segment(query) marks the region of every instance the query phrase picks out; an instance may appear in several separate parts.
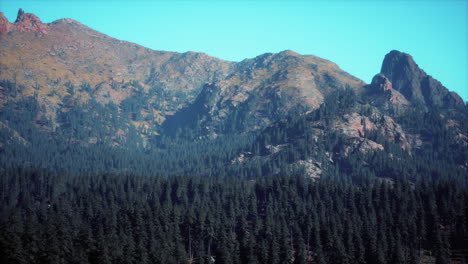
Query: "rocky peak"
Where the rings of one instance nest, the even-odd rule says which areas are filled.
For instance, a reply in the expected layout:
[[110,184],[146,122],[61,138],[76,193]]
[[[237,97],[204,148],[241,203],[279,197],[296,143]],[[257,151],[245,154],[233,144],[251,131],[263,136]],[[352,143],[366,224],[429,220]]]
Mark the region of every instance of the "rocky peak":
[[440,106],[451,107],[461,105],[463,105],[463,100],[456,94],[451,92],[438,81],[427,74],[419,67],[410,55],[399,51],[393,50],[385,56],[380,73],[388,78],[392,85],[392,88],[398,91],[406,97],[409,101],[421,103],[427,106]]
[[16,23],[22,21],[24,21],[26,19],[24,11],[20,8],[18,11],[17,18],[15,22]]
[[5,34],[9,32],[10,24],[8,20],[1,11],[0,13],[0,34]]
[[290,56],[300,56],[302,55],[294,51],[290,50],[285,50],[280,52],[279,51],[279,55]]
[[371,84],[374,88],[381,92],[387,91],[392,89],[392,84],[388,78],[384,75],[382,74],[378,74],[373,77]]
[[395,105],[402,106],[406,106],[410,105],[407,99],[401,93],[394,89],[392,84],[390,80],[386,76],[382,74],[376,74],[373,78],[371,84],[364,86],[365,95],[370,96],[371,102],[373,105],[377,105],[381,107],[386,108],[390,107],[390,105],[397,106]]
[[5,34],[14,30],[22,32],[40,32],[46,34],[48,26],[47,24],[43,24],[39,18],[35,15],[31,13],[26,13],[20,8],[18,12],[17,18],[14,23],[10,23],[2,13],[0,15],[0,34]]
[[419,100],[423,99],[422,91],[420,86],[421,78],[427,74],[420,69],[413,59],[409,54],[404,53],[394,50],[393,50],[385,56],[380,73],[387,77],[394,86],[393,88],[397,90],[403,94],[407,99],[412,100]]

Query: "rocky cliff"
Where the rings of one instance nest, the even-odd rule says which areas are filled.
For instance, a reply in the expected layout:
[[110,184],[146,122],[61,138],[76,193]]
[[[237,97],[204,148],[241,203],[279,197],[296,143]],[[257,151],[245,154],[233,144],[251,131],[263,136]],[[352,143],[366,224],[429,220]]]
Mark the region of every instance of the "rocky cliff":
[[410,55],[399,51],[393,50],[385,56],[380,73],[387,78],[392,84],[393,88],[403,94],[407,100],[414,102],[421,103],[427,106],[439,106],[450,107],[463,105],[463,100],[455,93],[451,92],[438,81],[426,73],[418,66]]

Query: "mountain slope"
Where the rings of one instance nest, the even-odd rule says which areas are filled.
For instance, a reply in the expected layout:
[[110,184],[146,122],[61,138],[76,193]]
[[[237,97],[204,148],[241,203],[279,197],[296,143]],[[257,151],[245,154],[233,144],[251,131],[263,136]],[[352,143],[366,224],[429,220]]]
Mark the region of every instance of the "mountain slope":
[[335,92],[327,97],[319,109],[305,115],[293,113],[286,118],[274,123],[261,132],[249,149],[242,152],[231,161],[233,166],[246,168],[259,166],[263,169],[260,174],[285,174],[296,173],[314,178],[329,177],[341,177],[358,181],[367,177],[377,177],[395,180],[400,179],[416,181],[441,178],[466,179],[468,154],[468,117],[466,109],[462,112],[439,110],[425,112],[418,109],[407,109],[404,115],[396,114],[384,107],[374,106],[363,100],[351,90]]
[[[66,113],[78,106],[84,106],[95,101],[106,108],[111,103],[119,108],[120,119],[132,126],[140,133],[140,127],[155,130],[167,115],[193,100],[205,83],[224,78],[233,70],[233,63],[214,58],[202,53],[187,52],[183,54],[151,50],[136,44],[115,39],[93,30],[72,19],[63,19],[44,25],[36,15],[25,13],[20,9],[16,23],[9,23],[4,16],[0,13],[0,80],[4,80],[0,88],[0,107],[9,102],[16,102],[33,96],[43,110],[38,113],[37,119],[44,118],[49,123],[40,125],[46,130],[53,130],[64,125],[59,118],[62,113]],[[131,113],[123,114],[121,108],[125,108]],[[109,137],[118,136],[114,134]]]
[[[462,100],[419,68],[410,55],[395,50],[386,55],[380,72],[367,84],[342,70],[334,63],[315,56],[298,54],[288,50],[275,54],[268,53],[239,62],[228,62],[200,53],[188,52],[184,54],[151,50],[135,44],[111,38],[70,19],[63,19],[44,25],[36,16],[19,11],[17,21],[11,24],[0,14],[0,148],[2,168],[39,168],[74,171],[131,171],[143,174],[240,175],[248,177],[305,171],[314,178],[329,175],[351,175],[356,180],[360,174],[387,178],[409,176],[417,179],[424,172],[437,178],[448,172],[460,176],[468,169],[468,110]],[[425,163],[432,164],[430,169],[417,168]]]
[[[163,89],[177,89],[189,94],[197,91],[203,84],[214,80],[217,74],[222,76],[228,72],[232,64],[200,53],[190,53],[182,54],[171,52],[155,51],[136,44],[115,39],[91,29],[72,19],[61,19],[48,24],[42,24],[38,18],[32,14],[26,14],[20,9],[16,23],[5,26],[9,29],[8,34],[1,34],[1,44],[2,50],[0,64],[1,73],[0,78],[14,80],[18,83],[26,86],[41,85],[45,89],[51,89],[50,83],[59,79],[64,83],[68,81],[77,86],[87,82],[93,87],[104,82],[118,82],[134,80],[145,83],[164,85]],[[36,26],[25,29],[20,26],[23,23],[30,23]],[[5,24],[4,18],[1,22]]]
[[[262,170],[261,174],[294,173],[304,174],[317,178],[336,174],[357,179],[370,175],[384,178],[420,180],[426,178],[436,179],[450,177],[464,179],[468,170],[468,108],[456,94],[450,92],[420,69],[408,54],[392,50],[383,60],[382,69],[392,66],[395,71],[405,72],[405,75],[391,74],[386,70],[381,70],[392,77],[393,83],[382,73],[377,74],[369,85],[365,85],[358,89],[334,89],[325,99],[318,109],[306,114],[296,111],[292,112],[285,118],[273,123],[260,133],[249,149],[241,153],[230,162],[234,165],[243,167],[260,166]],[[404,63],[392,62],[391,57],[407,59],[413,70],[408,72]],[[416,86],[421,78],[437,85]],[[417,98],[412,96],[422,90],[428,97]]]
[[202,135],[215,135],[219,133],[228,133],[260,130],[269,124],[285,116],[291,111],[299,111],[303,113],[318,108],[326,95],[335,90],[348,88],[358,91],[364,85],[362,81],[345,72],[332,62],[313,56],[300,55],[292,51],[284,51],[277,54],[265,54],[252,59],[245,60],[237,64],[235,73],[222,80],[205,86],[195,101],[186,108],[182,109],[173,116],[169,118],[165,125],[171,132],[185,127],[191,129],[197,128]]

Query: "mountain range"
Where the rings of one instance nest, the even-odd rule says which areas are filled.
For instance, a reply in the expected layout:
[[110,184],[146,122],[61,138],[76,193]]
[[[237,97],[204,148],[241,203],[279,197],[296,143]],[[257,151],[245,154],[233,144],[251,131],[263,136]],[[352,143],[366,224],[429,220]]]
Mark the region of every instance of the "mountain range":
[[[0,91],[2,167],[35,167],[59,169],[47,162],[43,156],[72,155],[70,149],[78,148],[85,152],[98,148],[107,148],[121,156],[128,150],[151,154],[147,156],[171,152],[188,142],[192,144],[215,144],[220,141],[231,142],[223,157],[211,157],[220,160],[217,167],[248,166],[244,164],[263,162],[271,163],[284,152],[288,156],[285,167],[306,169],[314,177],[319,177],[322,172],[336,165],[334,160],[346,160],[353,153],[364,155],[383,153],[391,156],[395,144],[405,155],[414,156],[437,148],[450,149],[450,164],[465,173],[468,168],[467,155],[468,138],[467,107],[463,100],[421,69],[409,54],[394,50],[385,55],[381,68],[369,84],[340,69],[335,63],[312,55],[302,55],[289,50],[278,53],[268,53],[238,62],[225,61],[202,53],[191,52],[181,53],[152,50],[133,43],[118,40],[98,32],[72,19],[62,19],[45,24],[36,16],[20,9],[16,21],[12,24],[0,12]],[[340,138],[328,152],[318,142],[331,136]],[[307,153],[291,158],[291,148],[308,147]],[[110,162],[113,170],[132,169],[115,162]],[[42,153],[50,144],[59,146],[47,154]],[[437,142],[440,132],[448,139],[442,143]],[[274,173],[275,169],[267,169],[262,174]],[[208,166],[201,171],[212,170],[212,164]]]

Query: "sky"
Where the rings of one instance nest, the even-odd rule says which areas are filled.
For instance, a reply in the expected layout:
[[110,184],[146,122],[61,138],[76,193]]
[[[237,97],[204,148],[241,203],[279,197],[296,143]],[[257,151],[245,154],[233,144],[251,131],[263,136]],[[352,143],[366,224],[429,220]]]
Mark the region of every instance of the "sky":
[[468,0],[458,0],[438,1],[434,0],[358,1],[316,1],[296,0],[286,1],[250,0],[226,1],[166,0],[162,1],[138,0],[133,1],[115,0],[73,0],[69,1],[49,0],[0,0],[0,11],[13,23],[20,7],[26,12],[35,14],[45,23],[64,18],[72,18],[96,30],[115,38],[130,41],[157,50],[184,52],[189,51],[203,52],[225,60],[239,61],[269,52],[277,52],[288,49],[303,54],[314,55],[333,61],[344,70],[368,83],[379,70],[385,54],[394,49],[411,54],[418,65],[452,91],[456,91],[464,100],[468,102]]

